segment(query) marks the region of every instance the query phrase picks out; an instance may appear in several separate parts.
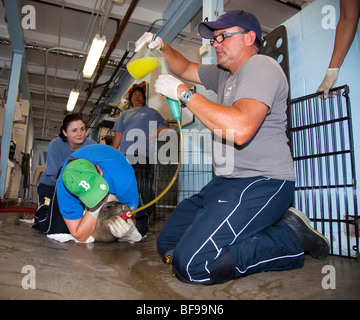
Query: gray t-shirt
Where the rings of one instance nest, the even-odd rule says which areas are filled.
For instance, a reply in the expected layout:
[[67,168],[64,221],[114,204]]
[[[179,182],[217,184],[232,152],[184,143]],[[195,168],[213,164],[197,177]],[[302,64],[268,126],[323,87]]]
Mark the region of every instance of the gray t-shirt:
[[127,156],[137,154],[149,157],[151,150],[155,151],[153,145],[151,145],[150,133],[168,125],[168,124],[156,109],[144,106],[139,109],[135,109],[133,108],[123,111],[114,126],[113,131],[122,133],[122,136],[120,146],[120,151]]
[[286,133],[287,118],[286,113],[289,86],[285,75],[279,64],[273,59],[264,55],[253,55],[233,75],[228,71],[219,68],[215,65],[200,65],[198,70],[201,81],[205,88],[213,91],[218,94],[217,101],[220,105],[232,106],[238,99],[253,99],[266,104],[269,108],[266,118],[252,140],[245,145],[240,146],[228,141],[224,141],[214,133],[214,155],[213,159],[215,175],[234,178],[260,176],[295,181],[293,163]]
[[[56,186],[56,180],[54,176],[58,173],[58,171],[62,166],[63,162],[75,151],[71,150],[67,141],[64,142],[59,136],[49,143],[47,152],[46,161],[46,168],[45,172],[41,176],[38,184],[44,184],[52,186]],[[96,142],[90,139],[86,138],[80,148],[92,144],[96,144]]]

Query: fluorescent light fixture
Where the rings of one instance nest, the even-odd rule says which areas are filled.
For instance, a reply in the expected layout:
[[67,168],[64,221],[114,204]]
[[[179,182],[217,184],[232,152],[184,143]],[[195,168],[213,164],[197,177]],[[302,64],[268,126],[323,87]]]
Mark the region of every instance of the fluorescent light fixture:
[[83,70],[83,77],[86,78],[91,78],[101,56],[106,44],[106,39],[105,35],[101,37],[98,33],[94,38],[87,57]]
[[79,91],[71,90],[68,100],[67,105],[66,107],[67,111],[72,112],[75,107],[77,101],[79,96]]

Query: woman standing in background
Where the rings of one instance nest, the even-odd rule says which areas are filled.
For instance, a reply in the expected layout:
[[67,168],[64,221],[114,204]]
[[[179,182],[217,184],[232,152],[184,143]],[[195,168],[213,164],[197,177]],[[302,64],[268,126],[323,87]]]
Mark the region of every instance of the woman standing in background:
[[[134,86],[128,91],[131,108],[122,112],[113,129],[115,133],[112,145],[117,150],[120,145],[120,150],[127,158],[134,169],[140,196],[140,205],[146,204],[155,198],[154,182],[155,176],[155,165],[150,159],[154,158],[153,152],[156,152],[154,142],[161,131],[168,128],[168,124],[157,110],[151,108],[146,105],[146,81]],[[136,216],[138,225],[143,220],[144,225],[148,223],[148,216],[156,214],[156,206],[154,204],[145,211],[138,212]]]

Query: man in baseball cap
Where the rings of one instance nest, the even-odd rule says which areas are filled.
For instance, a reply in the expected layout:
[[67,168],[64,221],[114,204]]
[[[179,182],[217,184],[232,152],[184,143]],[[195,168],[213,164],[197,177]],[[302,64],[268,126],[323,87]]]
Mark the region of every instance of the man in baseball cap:
[[[95,144],[81,148],[73,153],[72,156],[64,161],[62,169],[57,180],[56,191],[59,206],[59,210],[71,235],[79,241],[85,241],[92,235],[99,220],[102,207],[109,201],[117,201],[128,206],[132,211],[138,206],[138,190],[133,168],[122,153],[110,146],[99,144]],[[138,217],[134,215],[134,221],[131,219],[124,220],[119,216],[114,220],[109,220],[109,229],[112,225],[114,232],[111,231],[114,237],[127,241],[132,242],[140,241],[143,235],[147,232],[147,228]]]
[[259,22],[257,18],[252,14],[248,12],[241,10],[231,10],[223,13],[216,21],[210,22],[201,22],[198,27],[199,34],[204,38],[209,39],[213,38],[214,34],[214,30],[218,30],[225,29],[237,26],[247,30],[248,31],[254,31],[257,39],[261,42],[262,34],[261,27]]
[[[315,258],[322,259],[329,254],[329,245],[327,240],[310,227],[304,214],[288,209],[293,200],[295,184],[294,168],[286,134],[288,86],[287,78],[278,62],[272,58],[258,53],[261,39],[261,28],[258,20],[250,13],[240,10],[224,12],[215,22],[201,22],[198,29],[201,36],[208,39],[216,54],[217,64],[199,64],[188,59],[166,42],[146,32],[136,43],[136,48],[151,41],[148,48],[158,48],[166,59],[172,74],[160,75],[155,83],[155,92],[180,102],[182,107],[188,109],[209,129],[214,133],[213,154],[213,165],[215,176],[202,190],[179,203],[158,236],[157,247],[165,263],[173,263],[173,272],[179,280],[192,283],[216,284],[257,272],[301,268],[304,264],[304,252],[309,252]],[[175,77],[194,83],[200,84],[217,95],[216,103]]]
[[99,202],[105,198],[109,191],[109,187],[108,184],[102,176],[98,172],[95,166],[89,161],[85,159],[77,159],[69,163],[64,170],[62,177],[64,184],[68,190],[79,198],[80,200],[86,207],[91,208],[95,207]]

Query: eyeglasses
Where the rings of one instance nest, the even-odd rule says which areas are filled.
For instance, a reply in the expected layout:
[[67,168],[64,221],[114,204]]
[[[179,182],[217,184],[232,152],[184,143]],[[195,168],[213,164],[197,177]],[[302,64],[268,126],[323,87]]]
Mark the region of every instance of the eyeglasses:
[[218,43],[222,43],[225,39],[232,36],[236,34],[245,34],[249,32],[250,31],[245,30],[245,31],[229,33],[220,33],[219,35],[215,36],[214,37],[210,39],[210,43],[212,47],[214,43],[215,43],[215,40]]

